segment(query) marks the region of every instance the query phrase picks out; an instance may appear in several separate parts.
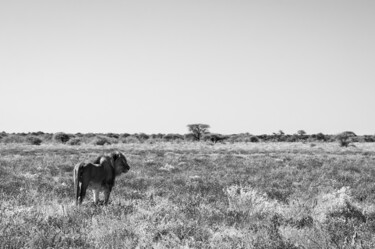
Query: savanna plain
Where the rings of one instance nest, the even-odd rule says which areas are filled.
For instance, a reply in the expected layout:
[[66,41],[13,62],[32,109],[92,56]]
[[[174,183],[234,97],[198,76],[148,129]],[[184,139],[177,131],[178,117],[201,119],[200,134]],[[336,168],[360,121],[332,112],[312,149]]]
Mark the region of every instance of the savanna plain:
[[[39,146],[22,144],[0,144],[0,248],[268,248],[375,248],[375,143],[356,143],[348,147],[341,147],[336,143],[294,143],[272,142],[247,143],[160,142],[154,143],[115,144],[99,146],[89,145],[43,144]],[[107,206],[93,204],[90,190],[81,207],[74,206],[73,168],[78,162],[94,160],[100,154],[112,152],[119,149],[126,157],[131,168],[127,174],[118,177]]]

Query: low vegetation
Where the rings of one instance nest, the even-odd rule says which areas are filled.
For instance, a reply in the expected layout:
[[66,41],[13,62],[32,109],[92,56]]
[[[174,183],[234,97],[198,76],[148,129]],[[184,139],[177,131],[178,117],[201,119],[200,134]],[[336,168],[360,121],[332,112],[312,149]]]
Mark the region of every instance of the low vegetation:
[[131,134],[125,133],[121,134],[109,133],[91,133],[83,134],[81,133],[71,134],[60,132],[54,134],[41,132],[21,133],[12,133],[0,132],[0,143],[8,144],[13,143],[38,145],[43,144],[61,144],[78,145],[83,144],[104,145],[122,143],[151,143],[164,141],[169,142],[178,142],[185,141],[187,142],[202,141],[214,143],[234,143],[243,142],[247,143],[268,142],[288,142],[292,143],[296,142],[311,143],[335,142],[342,147],[347,147],[354,143],[360,143],[375,142],[375,135],[368,135],[358,136],[353,132],[347,131],[337,134],[332,135],[320,133],[307,135],[305,131],[300,130],[295,134],[286,134],[282,131],[269,135],[265,134],[259,135],[255,135],[248,133],[233,134],[227,135],[209,132],[209,126],[204,124],[190,124],[188,128],[189,133],[183,135],[170,133],[168,134],[151,134],[139,133]]
[[[230,143],[186,142],[179,138],[179,142],[167,142],[149,137],[155,142],[115,143],[98,146],[87,141],[85,136],[79,136],[81,144],[43,143],[37,146],[23,143],[0,144],[0,248],[271,248],[375,248],[375,143],[352,143],[356,146],[340,147],[336,142],[328,143],[281,143],[264,142],[250,143]],[[108,206],[93,205],[91,192],[81,207],[74,206],[72,171],[75,164],[81,161],[94,159],[98,154],[120,149],[126,155],[131,168],[127,174],[118,178]],[[123,139],[131,136],[118,136]]]

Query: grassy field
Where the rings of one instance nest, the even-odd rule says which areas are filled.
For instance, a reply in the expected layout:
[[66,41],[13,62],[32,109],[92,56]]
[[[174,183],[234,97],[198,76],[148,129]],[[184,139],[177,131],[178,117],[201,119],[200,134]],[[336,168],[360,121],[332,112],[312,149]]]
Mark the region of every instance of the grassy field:
[[[121,144],[102,146],[87,145],[77,146],[44,144],[40,146],[16,144],[0,145],[0,248],[305,248],[375,248],[375,143],[356,143],[354,147],[342,148],[335,143],[236,143],[232,144],[180,143],[163,142],[151,144]],[[81,161],[93,160],[98,154],[119,150],[125,154],[131,167],[130,172],[118,178],[108,206],[93,205],[91,191],[81,207],[74,207],[72,171],[75,164]]]

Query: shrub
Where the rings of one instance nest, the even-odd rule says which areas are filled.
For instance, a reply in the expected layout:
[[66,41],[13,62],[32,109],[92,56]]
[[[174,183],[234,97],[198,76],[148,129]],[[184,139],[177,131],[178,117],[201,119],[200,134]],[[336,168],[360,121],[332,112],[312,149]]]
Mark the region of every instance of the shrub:
[[183,138],[183,136],[178,134],[167,134],[163,136],[163,139],[167,141],[178,140],[182,140]]
[[40,136],[46,134],[44,132],[40,131],[36,132],[31,132],[30,135],[36,136]]
[[251,218],[256,218],[264,217],[270,214],[274,214],[277,209],[279,205],[277,201],[269,199],[265,194],[260,193],[256,190],[249,186],[243,186],[233,185],[225,189],[228,199],[229,207],[228,211],[237,213],[241,215],[242,219]]
[[41,139],[45,142],[50,141],[48,142],[52,141],[53,137],[53,134],[47,133],[45,133],[45,134],[41,136]]
[[7,136],[7,133],[3,131],[4,132],[0,132],[0,139]]
[[23,143],[25,142],[25,138],[23,136],[15,135],[9,135],[5,137],[3,137],[1,141],[4,143]]
[[67,144],[72,145],[80,145],[82,142],[80,138],[74,138],[70,139],[67,143]]
[[375,136],[365,135],[363,138],[364,142],[375,142]]
[[224,136],[227,141],[232,143],[241,142],[246,142],[244,143],[253,142],[258,142],[260,141],[258,136],[254,136],[248,133],[242,133],[240,134],[233,134],[228,136]]
[[91,141],[92,144],[97,145],[104,145],[109,144],[107,145],[111,144],[111,143],[108,138],[100,136],[96,137]]
[[197,140],[194,134],[193,133],[189,133],[184,135],[184,140],[189,141],[196,141]]
[[96,134],[94,133],[86,133],[82,136],[86,138],[91,138],[96,137]]
[[140,141],[137,137],[130,135],[132,136],[129,136],[120,140],[124,143],[140,143]]
[[120,138],[125,138],[131,135],[128,133],[124,133],[120,135]]
[[149,135],[148,135],[144,133],[140,133],[138,134],[134,134],[134,136],[136,136],[140,141],[144,141],[148,139],[149,139]]
[[112,133],[108,133],[104,135],[108,136],[106,137],[118,139],[120,137],[119,134]]
[[26,138],[27,143],[31,144],[32,145],[39,145],[43,142],[42,141],[39,137],[34,136],[30,136]]
[[225,136],[224,136],[220,134],[209,133],[207,134],[203,134],[201,138],[202,140],[206,141],[210,141],[214,143],[221,141],[223,141],[229,137]]
[[321,141],[325,141],[329,139],[328,136],[327,136],[322,133],[316,133],[318,134],[314,134],[310,135],[308,139],[306,140],[309,142]]
[[251,136],[250,138],[250,142],[259,142],[259,138],[256,136]]
[[285,141],[286,139],[286,142],[297,142],[299,139],[299,135],[295,134],[293,135],[288,135],[284,136],[286,137]]
[[151,133],[150,138],[155,139],[161,139],[166,135],[159,133],[157,134],[152,134]]
[[53,136],[53,140],[59,143],[65,143],[69,141],[70,137],[68,134],[61,132],[57,132],[59,133],[55,133]]

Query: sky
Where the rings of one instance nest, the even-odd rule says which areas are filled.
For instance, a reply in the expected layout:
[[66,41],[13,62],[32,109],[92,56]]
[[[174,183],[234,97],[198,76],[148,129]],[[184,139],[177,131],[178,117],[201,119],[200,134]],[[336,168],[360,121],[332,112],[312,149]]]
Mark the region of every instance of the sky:
[[375,1],[351,0],[263,0],[259,1],[221,0],[139,0],[135,1],[117,0],[47,0],[0,1],[0,132],[56,132],[175,133],[188,133],[187,125],[195,123],[209,124],[211,132],[227,134],[248,132],[252,134],[271,134],[280,130],[291,135],[302,129],[309,134],[321,132],[328,134],[350,131],[360,134],[375,134]]

